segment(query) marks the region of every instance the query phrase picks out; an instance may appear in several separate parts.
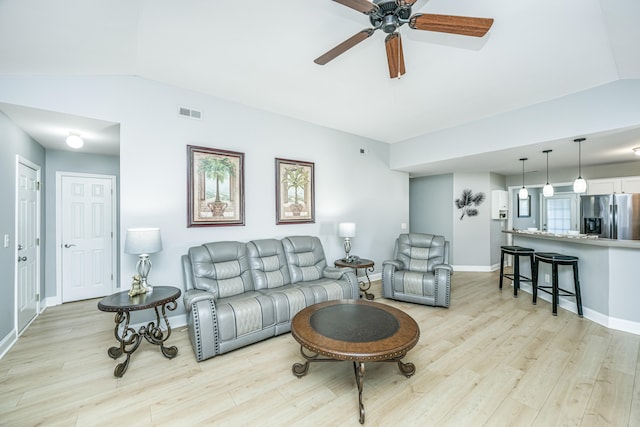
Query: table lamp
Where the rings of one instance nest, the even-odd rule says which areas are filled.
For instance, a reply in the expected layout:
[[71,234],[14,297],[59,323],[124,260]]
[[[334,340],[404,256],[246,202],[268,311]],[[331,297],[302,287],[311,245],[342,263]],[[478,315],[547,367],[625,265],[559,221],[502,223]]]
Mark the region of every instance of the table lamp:
[[126,233],[124,253],[139,255],[139,259],[136,265],[139,278],[135,277],[128,295],[133,296],[152,291],[152,287],[148,284],[147,279],[151,270],[152,264],[149,258],[149,254],[156,253],[162,250],[162,244],[159,228],[129,228]]
[[345,239],[344,243],[345,255],[344,261],[349,262],[350,257],[349,255],[351,248],[350,238],[355,237],[356,235],[356,224],[351,222],[345,223],[339,223],[339,231],[338,233],[339,237],[343,237]]

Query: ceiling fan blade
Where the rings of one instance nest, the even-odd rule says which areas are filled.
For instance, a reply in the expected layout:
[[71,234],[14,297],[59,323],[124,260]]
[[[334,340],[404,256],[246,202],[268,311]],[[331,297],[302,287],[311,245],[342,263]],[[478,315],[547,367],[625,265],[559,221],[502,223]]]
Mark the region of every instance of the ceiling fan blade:
[[485,35],[491,27],[493,23],[493,18],[479,18],[448,15],[426,14],[415,14],[410,19],[409,26],[414,29],[430,31],[450,33],[470,36],[481,37]]
[[343,5],[368,15],[378,10],[379,9],[377,5],[367,0],[333,0]]
[[356,45],[369,37],[374,33],[375,29],[371,28],[361,31],[338,45],[324,54],[314,60],[315,64],[324,65],[335,58]]
[[392,33],[387,36],[385,40],[385,44],[387,55],[390,78],[398,78],[405,73],[405,67],[402,46],[401,38],[399,33]]

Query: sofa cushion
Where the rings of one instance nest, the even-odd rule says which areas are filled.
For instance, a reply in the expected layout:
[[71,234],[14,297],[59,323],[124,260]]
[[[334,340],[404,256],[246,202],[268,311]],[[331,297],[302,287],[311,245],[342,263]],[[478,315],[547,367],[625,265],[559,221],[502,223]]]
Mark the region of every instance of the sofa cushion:
[[311,236],[291,236],[283,239],[282,242],[285,252],[291,278],[291,283],[305,282],[320,279],[323,275],[323,271],[327,265],[322,245],[319,238]]
[[246,292],[241,295],[234,296],[218,300],[216,304],[216,312],[218,324],[218,331],[220,343],[227,341],[260,331],[274,325],[276,321],[273,301],[269,297],[257,292]]
[[291,280],[282,243],[280,240],[272,239],[265,239],[251,241],[247,243],[247,249],[249,260],[249,264],[254,284],[256,290],[265,289],[278,288],[290,284]]
[[426,272],[433,271],[434,266],[440,264],[444,264],[448,262],[445,258],[445,240],[443,236],[438,236],[426,234],[412,233],[401,234],[398,239],[397,254],[396,259],[402,262],[407,270],[419,272]]
[[188,249],[191,262],[194,284],[194,288],[211,292],[218,298],[223,298],[254,290],[253,282],[249,267],[246,244],[241,242],[212,242]]
[[395,292],[424,296],[433,296],[435,289],[435,275],[432,273],[424,273],[402,270],[396,272],[393,277],[393,281],[392,285]]

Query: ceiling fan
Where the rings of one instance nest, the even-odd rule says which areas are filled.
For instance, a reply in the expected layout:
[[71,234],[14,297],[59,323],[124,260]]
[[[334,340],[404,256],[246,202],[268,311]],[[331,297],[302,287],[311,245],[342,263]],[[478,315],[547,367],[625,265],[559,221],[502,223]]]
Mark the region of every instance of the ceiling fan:
[[445,15],[416,13],[412,17],[411,8],[417,0],[333,0],[343,5],[368,15],[373,28],[364,29],[314,60],[315,64],[324,65],[372,35],[376,30],[381,29],[388,34],[385,41],[390,77],[395,78],[405,74],[405,67],[400,33],[396,31],[401,25],[408,24],[413,29],[448,33],[478,37],[484,36],[493,24],[493,19]]

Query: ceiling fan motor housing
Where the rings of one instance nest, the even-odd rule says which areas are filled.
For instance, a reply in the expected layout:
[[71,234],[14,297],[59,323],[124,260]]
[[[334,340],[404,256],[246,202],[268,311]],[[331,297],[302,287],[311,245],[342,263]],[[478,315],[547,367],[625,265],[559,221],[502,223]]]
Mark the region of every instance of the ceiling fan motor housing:
[[374,0],[374,2],[378,7],[378,9],[370,15],[370,21],[373,27],[382,29],[386,33],[393,33],[399,27],[408,21],[411,15],[411,7],[407,6],[403,7],[398,5],[395,0]]

